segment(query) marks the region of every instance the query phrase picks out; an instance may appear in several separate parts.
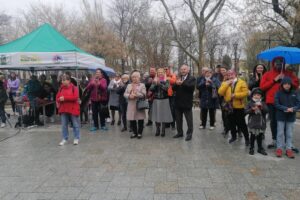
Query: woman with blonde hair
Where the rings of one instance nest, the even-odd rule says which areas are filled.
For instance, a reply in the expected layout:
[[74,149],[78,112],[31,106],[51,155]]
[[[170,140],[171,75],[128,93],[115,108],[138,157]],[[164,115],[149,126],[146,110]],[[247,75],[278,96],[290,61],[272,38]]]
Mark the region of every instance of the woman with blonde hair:
[[[154,99],[152,109],[152,121],[156,123],[156,132],[155,136],[159,136],[161,132],[161,137],[165,137],[165,127],[166,123],[170,123],[173,122],[173,119],[170,107],[168,95],[168,90],[170,86],[170,84],[169,80],[167,80],[166,74],[164,68],[159,68],[152,84],[150,88],[150,91],[152,91],[154,95]],[[160,130],[160,127],[162,127],[162,130]]]
[[144,120],[146,116],[145,111],[146,110],[138,110],[137,107],[137,100],[141,98],[145,98],[146,96],[146,88],[144,84],[140,82],[141,78],[141,76],[140,72],[135,70],[131,74],[130,79],[131,77],[131,84],[128,84],[128,85],[124,94],[124,97],[128,100],[127,113],[127,118],[130,122],[130,128],[131,126],[133,132],[131,136],[131,138],[136,138],[141,139],[144,125]]

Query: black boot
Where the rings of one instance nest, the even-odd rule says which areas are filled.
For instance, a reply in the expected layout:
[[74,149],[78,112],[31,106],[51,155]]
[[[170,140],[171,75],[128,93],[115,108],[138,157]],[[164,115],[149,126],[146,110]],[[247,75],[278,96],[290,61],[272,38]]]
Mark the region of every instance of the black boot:
[[[254,134],[250,133],[250,151],[252,149],[254,153],[255,138],[256,136]],[[252,153],[252,155],[253,155],[253,154]]]
[[249,153],[250,155],[254,155],[254,149],[252,148],[250,148]]
[[161,137],[165,137],[165,130],[166,126],[165,128],[165,123],[162,123],[162,132]]
[[156,123],[156,132],[155,136],[159,136],[160,134],[160,123]]
[[261,133],[257,136],[257,140],[258,150],[257,152],[263,155],[267,155],[266,151],[265,150],[262,146],[263,135],[265,134]]
[[149,119],[146,125],[147,126],[152,126],[152,121],[150,120]]

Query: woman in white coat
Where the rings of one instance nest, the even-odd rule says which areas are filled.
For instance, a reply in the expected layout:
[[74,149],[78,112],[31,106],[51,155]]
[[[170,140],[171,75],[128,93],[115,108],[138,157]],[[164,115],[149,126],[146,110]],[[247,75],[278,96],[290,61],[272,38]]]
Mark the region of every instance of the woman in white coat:
[[144,125],[144,120],[146,116],[145,111],[146,110],[138,110],[136,105],[139,98],[145,98],[146,94],[146,89],[144,84],[140,82],[141,78],[141,74],[137,71],[133,71],[131,74],[131,84],[128,85],[124,94],[124,97],[129,100],[128,101],[127,114],[127,118],[130,122],[130,128],[131,126],[133,132],[131,136],[131,138],[136,138],[141,139]]

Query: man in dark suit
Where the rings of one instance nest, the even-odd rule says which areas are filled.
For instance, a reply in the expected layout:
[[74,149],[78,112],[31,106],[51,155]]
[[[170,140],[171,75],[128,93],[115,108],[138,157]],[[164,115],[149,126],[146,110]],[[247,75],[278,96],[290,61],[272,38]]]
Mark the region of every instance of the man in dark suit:
[[178,77],[176,83],[173,87],[173,89],[176,93],[175,100],[176,119],[177,129],[177,133],[174,137],[174,138],[178,138],[183,137],[183,130],[182,126],[183,122],[183,115],[185,116],[187,123],[188,129],[187,131],[185,140],[188,141],[192,139],[193,127],[193,115],[192,111],[193,101],[193,96],[195,87],[196,79],[192,76],[189,74],[190,70],[190,67],[186,65],[182,65],[180,68]]

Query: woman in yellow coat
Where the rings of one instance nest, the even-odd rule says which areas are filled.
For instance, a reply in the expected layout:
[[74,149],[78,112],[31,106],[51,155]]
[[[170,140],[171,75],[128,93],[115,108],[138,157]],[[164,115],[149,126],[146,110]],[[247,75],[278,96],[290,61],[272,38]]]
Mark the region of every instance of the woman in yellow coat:
[[229,113],[228,117],[229,125],[232,137],[229,141],[229,143],[231,143],[235,141],[237,137],[237,128],[241,130],[243,133],[245,139],[245,143],[247,147],[249,144],[249,135],[247,126],[245,120],[245,115],[244,110],[245,104],[244,102],[248,95],[248,87],[246,83],[246,82],[241,79],[237,78],[236,74],[233,70],[229,70],[227,73],[228,76],[228,80],[223,82],[222,83],[218,91],[219,95],[224,97],[224,99],[227,104],[227,110]]

